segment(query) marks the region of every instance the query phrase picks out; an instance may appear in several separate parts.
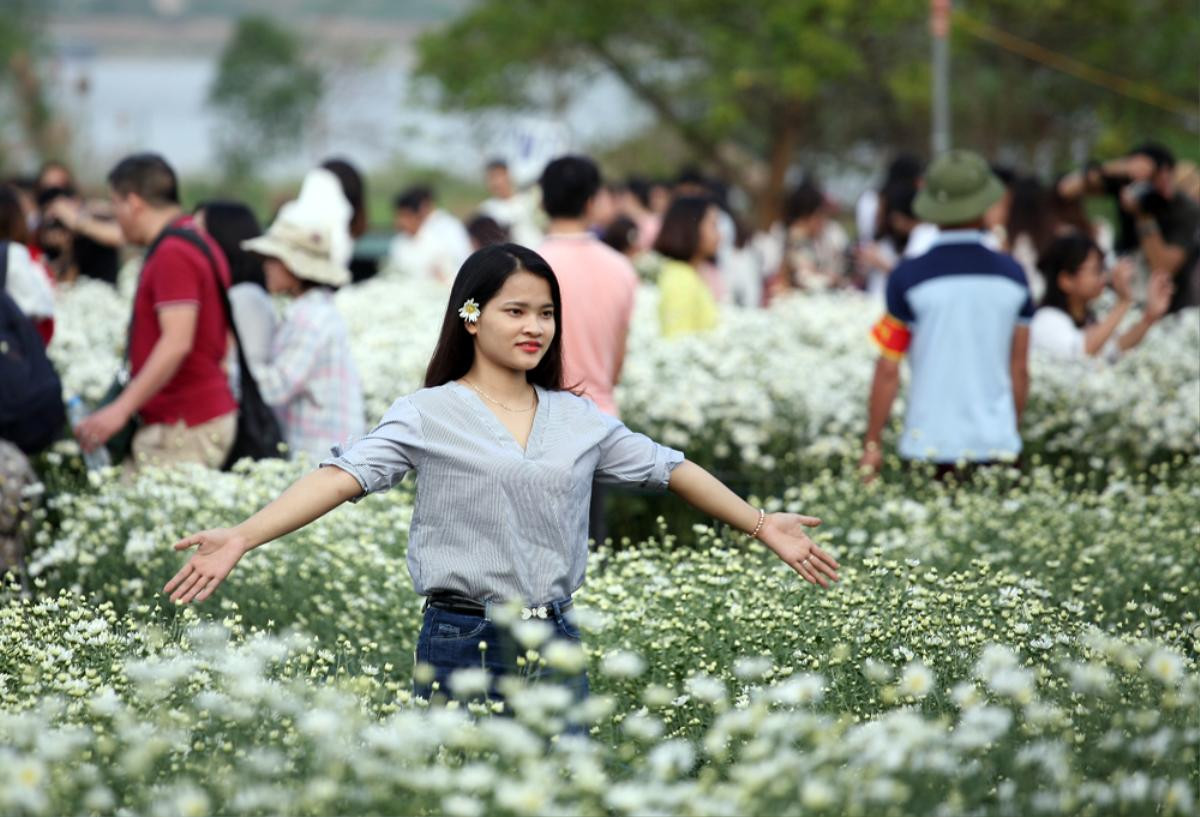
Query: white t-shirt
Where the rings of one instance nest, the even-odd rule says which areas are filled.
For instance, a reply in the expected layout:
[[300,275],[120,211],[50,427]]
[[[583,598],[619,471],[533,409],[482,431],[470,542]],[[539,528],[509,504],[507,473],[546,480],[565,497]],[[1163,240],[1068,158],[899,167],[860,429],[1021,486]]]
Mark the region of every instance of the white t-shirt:
[[533,249],[541,243],[543,236],[538,217],[539,203],[534,191],[515,193],[507,199],[490,198],[480,204],[478,210],[482,214],[488,216],[509,230],[511,240],[515,243]]
[[858,242],[870,242],[875,240],[876,225],[881,197],[877,191],[869,189],[860,196],[855,205],[855,219]]
[[1012,257],[1022,266],[1035,301],[1040,301],[1045,292],[1045,280],[1037,265],[1037,250],[1032,240],[1028,234],[1022,233],[1017,238],[1013,245],[1011,253]]
[[42,319],[54,317],[54,292],[45,268],[38,262],[33,260],[27,248],[19,242],[7,241],[7,274],[4,289],[25,315],[32,319]]
[[[1072,318],[1064,311],[1056,307],[1044,306],[1036,311],[1030,325],[1030,342],[1033,350],[1049,357],[1067,360],[1080,360],[1088,358],[1085,349],[1085,329],[1077,326]],[[1112,361],[1121,355],[1115,339],[1111,337],[1097,357]]]
[[[937,225],[925,222],[916,225],[910,233],[903,254],[903,259],[910,259],[920,257],[930,250],[937,242],[940,231]],[[985,241],[985,246],[993,247]]]
[[402,233],[393,239],[389,252],[388,270],[423,280],[441,281],[447,284],[453,281],[462,264],[471,253],[470,236],[460,221],[445,211],[439,209],[431,212],[413,237]]
[[[243,282],[228,288],[228,295],[237,332],[252,374],[269,365],[277,319],[274,303],[270,295],[258,284]],[[231,387],[235,396],[240,400],[240,376],[237,349],[230,346],[227,364]]]
[[760,306],[762,302],[763,282],[765,278],[762,257],[753,243],[747,243],[743,248],[733,247],[722,260],[723,273],[728,283],[732,302],[742,307],[755,308]]

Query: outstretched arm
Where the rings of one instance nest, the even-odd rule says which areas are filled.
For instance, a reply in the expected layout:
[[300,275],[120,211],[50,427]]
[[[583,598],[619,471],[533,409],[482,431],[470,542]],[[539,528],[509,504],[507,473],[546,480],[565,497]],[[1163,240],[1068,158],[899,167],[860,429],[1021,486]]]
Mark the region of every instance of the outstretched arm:
[[316,469],[293,483],[283,494],[236,527],[210,530],[187,536],[173,545],[175,550],[184,550],[198,545],[197,551],[163,589],[175,602],[203,601],[209,597],[246,552],[305,526],[350,499],[362,493],[362,489],[356,478],[336,466]]
[[741,531],[752,533],[757,529],[757,538],[809,582],[828,588],[830,580],[837,581],[839,564],[833,557],[810,540],[803,528],[817,526],[821,522],[817,518],[787,513],[763,514],[735,494],[731,490],[700,466],[685,460],[674,469],[670,476],[669,489],[697,509]]

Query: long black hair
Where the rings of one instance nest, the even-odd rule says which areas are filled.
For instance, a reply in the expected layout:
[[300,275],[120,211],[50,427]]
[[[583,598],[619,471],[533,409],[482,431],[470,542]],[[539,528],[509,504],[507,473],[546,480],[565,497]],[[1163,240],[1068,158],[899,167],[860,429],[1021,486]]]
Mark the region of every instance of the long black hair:
[[1047,250],[1053,239],[1053,219],[1051,209],[1051,198],[1049,190],[1035,176],[1022,176],[1015,179],[1010,188],[1012,195],[1006,227],[1007,240],[1010,247],[1014,246],[1016,241],[1021,234],[1027,234],[1036,252],[1040,253]]
[[368,221],[365,181],[356,167],[346,159],[335,157],[322,162],[321,167],[331,172],[338,180],[345,196],[352,209],[349,227],[351,238],[358,239],[367,231]]
[[225,254],[230,271],[232,285],[252,283],[266,289],[262,258],[241,248],[242,241],[261,236],[262,229],[252,210],[241,202],[229,200],[213,200],[201,203],[195,209],[196,213],[203,213],[205,230]]
[[562,337],[563,327],[561,294],[557,279],[549,264],[533,250],[511,243],[486,246],[472,254],[462,265],[453,283],[437,345],[426,372],[425,387],[436,387],[464,376],[471,368],[475,355],[474,338],[467,330],[458,310],[471,298],[483,309],[511,275],[523,271],[545,279],[549,285],[555,314],[556,330],[544,356],[537,366],[525,374],[528,382],[552,390],[564,390],[562,367]]
[[1093,251],[1103,258],[1103,254],[1098,245],[1089,237],[1080,233],[1072,233],[1054,239],[1039,257],[1038,266],[1045,280],[1045,291],[1040,306],[1057,308],[1069,314],[1067,294],[1060,287],[1058,279],[1061,274],[1076,275]]

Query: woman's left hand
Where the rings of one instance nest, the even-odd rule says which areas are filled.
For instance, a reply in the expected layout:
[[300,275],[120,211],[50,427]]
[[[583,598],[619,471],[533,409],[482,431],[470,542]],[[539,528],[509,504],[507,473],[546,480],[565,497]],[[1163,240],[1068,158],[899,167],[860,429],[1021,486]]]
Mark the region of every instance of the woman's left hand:
[[809,582],[828,588],[831,582],[840,580],[837,571],[839,564],[830,554],[812,542],[805,529],[818,526],[822,521],[818,518],[789,513],[772,513],[765,516],[759,539],[786,563]]

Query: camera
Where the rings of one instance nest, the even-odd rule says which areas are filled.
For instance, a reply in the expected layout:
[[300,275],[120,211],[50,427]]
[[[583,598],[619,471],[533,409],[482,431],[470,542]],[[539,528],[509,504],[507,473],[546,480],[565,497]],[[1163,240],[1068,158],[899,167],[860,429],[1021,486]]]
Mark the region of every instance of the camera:
[[1136,202],[1139,211],[1147,215],[1154,216],[1165,214],[1169,207],[1169,203],[1163,195],[1153,188],[1152,184],[1147,181],[1141,181],[1129,185],[1127,189],[1132,197]]

